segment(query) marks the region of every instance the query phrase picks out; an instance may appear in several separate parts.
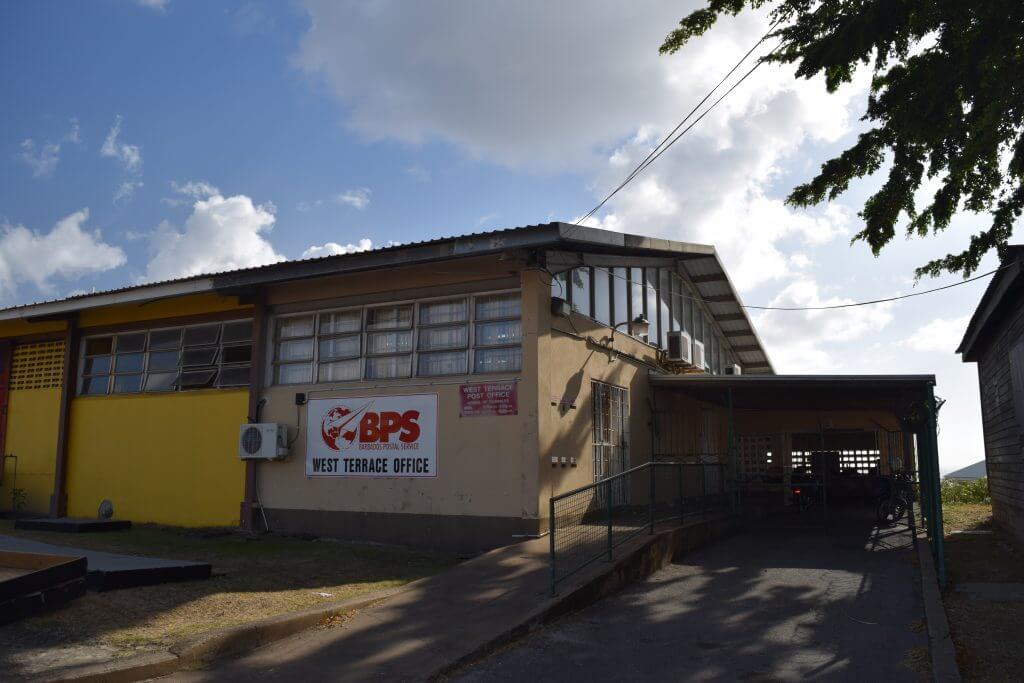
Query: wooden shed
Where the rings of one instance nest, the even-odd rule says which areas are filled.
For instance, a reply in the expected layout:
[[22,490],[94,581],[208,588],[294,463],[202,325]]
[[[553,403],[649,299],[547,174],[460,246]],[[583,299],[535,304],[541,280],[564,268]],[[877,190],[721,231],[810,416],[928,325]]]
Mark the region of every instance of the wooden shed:
[[1024,244],[1009,247],[999,272],[993,277],[971,319],[964,337],[957,351],[965,362],[976,362],[978,366],[988,480],[995,522],[1024,540]]

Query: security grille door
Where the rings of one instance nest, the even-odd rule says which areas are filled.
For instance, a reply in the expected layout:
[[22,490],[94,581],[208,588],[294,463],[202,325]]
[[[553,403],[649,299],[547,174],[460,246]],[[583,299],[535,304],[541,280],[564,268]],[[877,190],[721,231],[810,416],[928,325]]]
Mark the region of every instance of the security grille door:
[[[628,439],[628,401],[626,389],[598,382],[592,382],[593,430],[594,478],[598,481],[625,471],[629,466]],[[617,480],[613,485],[613,504],[625,504],[628,494],[627,488],[622,480]]]

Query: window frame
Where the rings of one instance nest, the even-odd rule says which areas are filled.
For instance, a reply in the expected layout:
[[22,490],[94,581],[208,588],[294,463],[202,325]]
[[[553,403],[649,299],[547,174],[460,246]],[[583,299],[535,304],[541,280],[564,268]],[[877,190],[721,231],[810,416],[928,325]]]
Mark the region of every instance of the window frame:
[[[523,346],[522,323],[523,294],[520,288],[505,289],[440,295],[417,299],[405,299],[326,308],[284,312],[271,315],[267,323],[268,341],[265,357],[267,366],[264,379],[268,386],[348,385],[356,383],[370,383],[456,377],[507,375],[522,372],[521,357],[518,370],[476,370],[477,351],[517,347],[521,351]],[[353,379],[320,380],[319,365],[331,362],[320,359],[320,319],[327,314],[359,310],[361,325],[359,333],[328,334],[324,339],[341,337],[358,334],[360,338],[359,373]],[[302,337],[278,338],[278,330],[282,319],[313,317],[313,356],[309,361],[278,361],[277,356],[279,342]],[[476,329],[478,323],[495,323],[517,321],[520,325],[520,340],[516,343],[477,346]],[[420,348],[420,332],[424,330],[466,326],[466,344],[458,348],[427,350]],[[461,351],[466,354],[466,371],[458,373],[428,374],[420,373],[420,356]],[[410,327],[369,330],[367,321],[370,309],[412,306],[412,317]],[[503,295],[516,295],[519,299],[519,315],[514,317],[478,319],[476,313],[476,300]],[[467,308],[464,322],[421,324],[421,309],[424,305],[463,300]],[[410,375],[400,377],[372,378],[367,376],[367,359],[411,356]],[[369,335],[376,333],[401,332],[410,331],[412,335],[412,346],[409,352],[369,353]],[[279,381],[278,366],[288,364],[312,366],[308,381],[283,383]]]
[[[154,327],[129,328],[96,334],[84,334],[79,343],[75,397],[150,395],[165,395],[207,389],[241,389],[249,386],[249,380],[239,384],[221,384],[222,371],[237,368],[246,368],[250,374],[255,355],[251,352],[249,361],[224,363],[224,348],[248,346],[254,351],[257,332],[253,318],[227,318],[229,319],[174,325],[162,324],[158,321]],[[186,329],[218,326],[217,344],[208,344],[186,347],[184,342]],[[183,363],[186,348],[197,349],[216,348],[212,364],[186,367]],[[196,387],[183,387],[181,379],[186,372],[200,372],[211,368],[214,374],[210,386]],[[175,348],[163,347],[155,349],[151,348],[151,334],[178,329],[178,342]],[[251,332],[248,340],[224,341],[224,327],[236,323],[250,323]],[[144,335],[142,351],[117,352],[117,338],[137,334]],[[179,355],[177,365],[172,369],[151,367],[151,354],[175,352]],[[178,373],[172,389],[147,390],[148,381],[151,375],[160,375]],[[117,356],[142,354],[142,368],[137,371],[117,371]],[[109,366],[105,373],[86,373],[86,360],[99,357],[109,357]],[[132,391],[113,391],[118,378],[139,376],[139,388]],[[101,339],[110,339],[110,348],[106,354],[88,354],[89,342]],[[85,393],[86,381],[102,377],[107,379],[105,392]]]

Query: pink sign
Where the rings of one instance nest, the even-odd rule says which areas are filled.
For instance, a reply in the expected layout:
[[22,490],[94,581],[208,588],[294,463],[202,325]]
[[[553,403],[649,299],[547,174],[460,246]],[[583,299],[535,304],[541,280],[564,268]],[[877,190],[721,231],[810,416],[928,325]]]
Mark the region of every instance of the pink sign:
[[465,417],[518,415],[517,382],[504,382],[500,383],[466,384],[460,386],[460,416]]

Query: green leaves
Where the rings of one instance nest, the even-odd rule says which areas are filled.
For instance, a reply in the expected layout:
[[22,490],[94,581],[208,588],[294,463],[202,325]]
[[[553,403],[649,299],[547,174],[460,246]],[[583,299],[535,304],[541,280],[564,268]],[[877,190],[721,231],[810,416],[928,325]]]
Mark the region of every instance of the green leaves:
[[[660,47],[663,54],[671,54],[710,29],[719,17],[769,5],[773,21],[772,38],[781,39],[783,47],[765,60],[796,65],[796,76],[806,78],[822,74],[829,92],[850,81],[859,65],[870,65],[873,76],[864,118],[873,125],[853,146],[823,164],[817,176],[793,190],[787,200],[791,205],[805,207],[834,199],[847,190],[852,180],[872,175],[888,164],[888,174],[879,190],[866,201],[860,215],[865,223],[853,240],[866,242],[876,255],[893,239],[902,220],[909,237],[926,237],[946,228],[959,210],[990,214],[990,227],[973,236],[962,252],[934,260],[915,270],[918,277],[956,271],[969,278],[989,250],[1003,251],[1024,208],[1024,3],[1019,0],[825,0],[708,0],[707,6],[686,16]],[[938,185],[926,205],[918,209],[915,198],[926,178]]]

